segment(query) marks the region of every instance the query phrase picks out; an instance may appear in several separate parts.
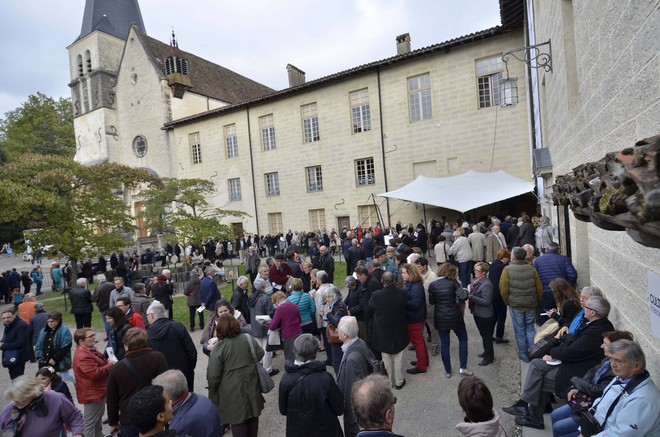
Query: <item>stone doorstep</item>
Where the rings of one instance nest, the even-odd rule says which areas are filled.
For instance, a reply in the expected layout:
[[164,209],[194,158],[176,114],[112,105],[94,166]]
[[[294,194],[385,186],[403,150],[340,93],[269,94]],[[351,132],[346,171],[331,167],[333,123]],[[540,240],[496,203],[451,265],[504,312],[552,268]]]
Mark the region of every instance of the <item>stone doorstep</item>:
[[[545,429],[543,430],[539,430],[532,428],[526,427],[522,427],[522,437],[552,437],[552,424],[551,419],[549,414],[543,414]],[[522,361],[520,361],[521,367],[521,387],[523,386],[525,378],[528,370],[529,364]]]

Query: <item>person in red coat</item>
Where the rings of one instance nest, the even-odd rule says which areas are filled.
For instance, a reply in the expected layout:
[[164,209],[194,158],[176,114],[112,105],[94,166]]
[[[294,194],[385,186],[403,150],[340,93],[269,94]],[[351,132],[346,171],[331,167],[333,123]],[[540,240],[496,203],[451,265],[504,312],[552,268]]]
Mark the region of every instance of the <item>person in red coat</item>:
[[85,437],[102,437],[102,419],[105,408],[105,400],[108,376],[114,362],[108,361],[96,348],[96,335],[91,328],[82,328],[76,330],[74,334],[74,340],[77,346],[73,362],[73,369],[76,380],[76,393],[78,402],[83,405],[84,415],[84,423]]
[[132,327],[142,328],[140,329],[146,330],[143,318],[140,314],[133,311],[130,297],[121,297],[117,299],[116,306],[122,310],[125,314],[126,322]]

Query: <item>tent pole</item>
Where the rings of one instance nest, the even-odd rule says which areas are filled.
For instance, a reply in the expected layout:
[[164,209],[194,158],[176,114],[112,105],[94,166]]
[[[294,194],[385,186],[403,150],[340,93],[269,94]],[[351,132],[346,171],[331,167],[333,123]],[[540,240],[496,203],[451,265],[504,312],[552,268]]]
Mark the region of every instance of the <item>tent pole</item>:
[[423,204],[424,223],[424,227],[426,228],[427,222],[428,224],[426,213],[425,204]]

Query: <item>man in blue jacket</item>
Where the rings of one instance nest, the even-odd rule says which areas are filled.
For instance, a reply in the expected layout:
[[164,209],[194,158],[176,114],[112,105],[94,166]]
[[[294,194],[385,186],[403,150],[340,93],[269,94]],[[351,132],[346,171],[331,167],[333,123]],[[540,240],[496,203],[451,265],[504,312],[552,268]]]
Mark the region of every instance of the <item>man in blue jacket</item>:
[[220,293],[214,279],[216,272],[216,268],[212,266],[208,266],[204,271],[205,275],[200,284],[199,292],[202,303],[207,310],[214,312],[216,303],[220,298]]
[[222,426],[216,407],[207,397],[192,393],[187,388],[187,382],[183,373],[179,370],[168,370],[152,380],[153,385],[162,386],[164,390],[169,396],[172,402],[172,409],[173,417],[169,425],[169,430],[176,430],[178,435],[220,437],[229,425]]
[[[539,275],[543,288],[543,296],[539,308],[539,312],[543,313],[548,309],[556,308],[555,299],[549,285],[551,281],[558,278],[563,278],[575,288],[577,280],[577,272],[570,259],[563,255],[559,254],[559,245],[554,242],[549,242],[545,254],[535,259],[534,265]],[[548,316],[537,316],[537,324],[541,325],[548,320]]]

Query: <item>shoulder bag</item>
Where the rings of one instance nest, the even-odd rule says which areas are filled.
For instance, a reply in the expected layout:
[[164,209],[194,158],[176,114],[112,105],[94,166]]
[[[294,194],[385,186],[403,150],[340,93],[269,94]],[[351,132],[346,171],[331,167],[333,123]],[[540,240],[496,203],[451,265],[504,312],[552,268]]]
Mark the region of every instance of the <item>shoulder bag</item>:
[[10,349],[3,351],[2,364],[3,367],[8,368],[18,364],[19,350],[13,349]]
[[274,381],[268,373],[263,367],[260,361],[258,361],[255,351],[252,337],[248,334],[244,334],[247,339],[253,359],[254,359],[259,381],[260,389],[261,393],[267,393],[271,391],[274,387]]
[[527,357],[530,361],[537,358],[541,358],[549,353],[551,349],[557,345],[560,341],[556,339],[553,333],[545,336],[531,346],[529,348],[526,353]]
[[338,332],[336,327],[332,324],[328,324],[326,332],[327,334],[328,342],[332,344],[342,344],[342,342],[339,338]]
[[[633,378],[624,388],[614,401],[613,401],[608,410],[602,424],[598,422],[594,415],[598,404],[596,404],[587,411],[581,413],[580,418],[580,423],[581,435],[584,437],[591,437],[603,431],[603,425],[605,424],[624,393],[631,394],[639,384],[649,377],[648,371],[644,371]],[[601,401],[614,384],[612,384],[600,399]]]

